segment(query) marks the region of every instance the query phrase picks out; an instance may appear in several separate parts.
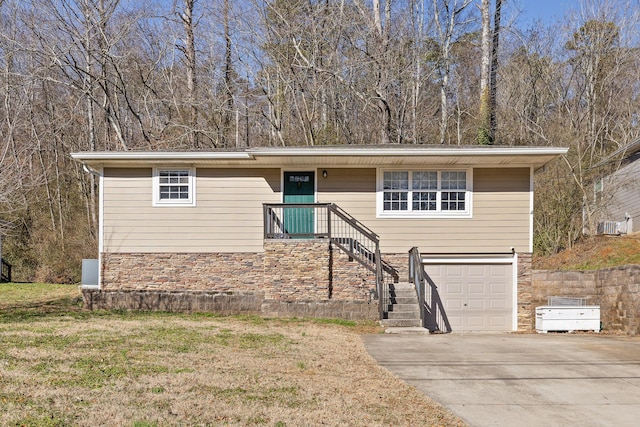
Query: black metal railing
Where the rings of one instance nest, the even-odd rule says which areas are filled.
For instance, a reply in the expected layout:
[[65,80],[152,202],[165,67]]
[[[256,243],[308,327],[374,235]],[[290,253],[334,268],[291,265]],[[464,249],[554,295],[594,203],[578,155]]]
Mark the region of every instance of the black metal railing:
[[0,282],[11,282],[12,280],[12,271],[11,273],[12,268],[11,264],[10,264],[3,259],[1,259],[0,262]]
[[424,263],[421,255],[417,247],[413,247],[409,252],[409,281],[413,283],[415,287],[420,305],[420,312],[423,326],[433,332],[451,332],[451,326],[448,319],[436,285],[429,277],[424,268]]
[[327,238],[333,244],[342,250],[353,260],[357,261],[376,275],[376,295],[379,301],[379,313],[382,320],[389,304],[388,284],[385,279],[385,274],[390,275],[397,282],[398,276],[394,269],[382,261],[379,244],[379,236],[363,224],[333,203],[281,203],[279,204],[263,204],[264,222],[264,239],[273,239]]
[[425,317],[424,315],[425,309],[424,305],[425,297],[425,288],[424,284],[425,280],[421,257],[417,247],[413,247],[409,252],[409,265],[408,269],[409,275],[409,282],[413,283],[416,290],[420,308],[420,317],[422,320],[424,327],[424,321]]

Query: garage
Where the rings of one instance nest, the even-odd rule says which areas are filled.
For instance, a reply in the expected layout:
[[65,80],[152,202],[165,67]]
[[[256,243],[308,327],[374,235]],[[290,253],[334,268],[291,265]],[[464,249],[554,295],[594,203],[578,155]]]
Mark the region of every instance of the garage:
[[423,263],[432,291],[427,297],[427,306],[430,301],[439,302],[431,306],[439,306],[438,317],[431,320],[440,324],[429,326],[427,318],[427,326],[442,331],[462,332],[469,331],[516,331],[517,322],[516,318],[515,285],[516,258],[511,253],[507,256],[497,257],[438,258],[434,257],[423,258]]

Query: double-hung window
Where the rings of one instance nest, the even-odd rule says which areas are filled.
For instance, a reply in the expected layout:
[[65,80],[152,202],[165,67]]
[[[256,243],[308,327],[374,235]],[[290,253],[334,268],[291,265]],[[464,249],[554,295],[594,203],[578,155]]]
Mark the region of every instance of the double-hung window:
[[154,206],[167,206],[180,205],[195,206],[195,185],[194,170],[191,168],[155,168],[153,177]]
[[381,172],[378,191],[378,215],[390,217],[412,216],[421,217],[440,217],[444,216],[459,217],[467,217],[471,215],[470,202],[470,172],[466,170],[385,170]]

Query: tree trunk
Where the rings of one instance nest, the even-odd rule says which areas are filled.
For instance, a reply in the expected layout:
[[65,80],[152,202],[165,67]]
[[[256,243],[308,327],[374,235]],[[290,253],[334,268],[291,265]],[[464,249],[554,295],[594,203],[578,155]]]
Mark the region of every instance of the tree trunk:
[[489,97],[489,114],[490,118],[489,127],[489,140],[491,144],[495,142],[496,124],[496,101],[497,83],[498,61],[499,40],[500,32],[501,8],[502,0],[496,0],[495,5],[493,36],[493,41],[491,51],[491,67],[490,74]]
[[482,46],[481,69],[480,92],[480,105],[479,109],[480,121],[480,125],[478,131],[478,143],[482,145],[492,144],[490,127],[491,107],[489,88],[490,84],[491,64],[491,32],[490,9],[490,0],[482,0],[481,6],[482,28]]
[[232,64],[232,44],[230,31],[229,12],[229,0],[224,0],[223,9],[225,48],[225,63],[224,74],[226,103],[223,115],[223,123],[222,127],[223,143],[224,147],[228,145],[228,137],[231,133],[231,124],[234,106],[233,78],[232,73],[233,69]]
[[198,119],[196,70],[196,56],[194,30],[193,15],[195,0],[185,0],[184,6],[184,10],[181,17],[184,26],[185,36],[185,41],[184,51],[186,67],[187,101],[189,108],[189,123],[188,136],[191,147],[199,147],[199,142],[197,125]]

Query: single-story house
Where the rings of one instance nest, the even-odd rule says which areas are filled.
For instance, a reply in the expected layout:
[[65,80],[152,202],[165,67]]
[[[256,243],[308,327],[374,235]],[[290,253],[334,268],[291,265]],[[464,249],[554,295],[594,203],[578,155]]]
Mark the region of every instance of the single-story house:
[[[394,299],[392,283],[409,281],[409,252],[413,247],[446,316],[447,330],[531,330],[530,280],[533,239],[533,172],[566,152],[567,148],[537,147],[387,145],[381,146],[263,147],[229,151],[187,152],[79,152],[71,155],[99,178],[99,286],[83,287],[84,303],[90,308],[174,310],[210,310],[225,313],[255,313],[271,316],[305,316],[357,318],[385,318]],[[432,309],[425,300],[422,313]]]
[[640,230],[640,138],[613,153],[597,165],[607,167],[616,166],[613,171],[596,181],[594,190],[597,201],[603,205],[602,213],[599,219],[598,230],[599,234],[625,234]]

